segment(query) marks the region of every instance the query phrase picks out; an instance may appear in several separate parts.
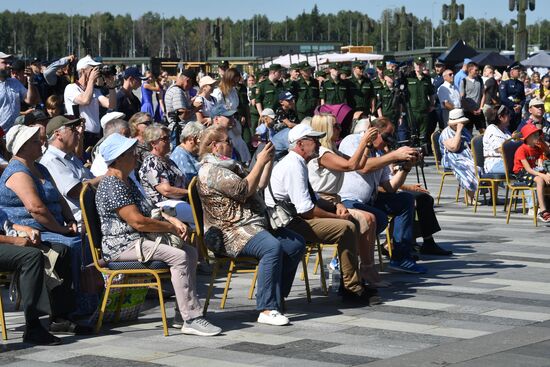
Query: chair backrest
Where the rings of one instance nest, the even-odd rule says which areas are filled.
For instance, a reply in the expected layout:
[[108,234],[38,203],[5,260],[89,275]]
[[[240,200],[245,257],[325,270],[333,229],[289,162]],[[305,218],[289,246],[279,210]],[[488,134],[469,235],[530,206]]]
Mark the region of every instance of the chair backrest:
[[80,195],[80,204],[82,213],[82,217],[85,227],[94,263],[97,269],[102,269],[101,262],[103,261],[102,256],[102,244],[101,246],[102,238],[100,218],[98,214],[95,200],[96,192],[95,188],[88,184],[84,184],[83,188]]
[[474,137],[471,141],[471,146],[472,154],[474,162],[474,168],[476,176],[479,178],[479,167],[483,168],[484,166],[483,142],[483,135],[481,135]]
[[506,139],[508,140],[504,141],[501,147],[501,153],[503,161],[507,185],[511,182],[512,178],[511,176],[513,171],[514,157],[516,150],[524,143],[520,140]]
[[441,159],[442,159],[439,142],[439,138],[441,134],[441,130],[438,130],[433,132],[431,136],[432,149],[434,156],[435,160],[436,168],[440,173],[444,172],[443,166],[442,168],[441,166]]
[[198,236],[202,237],[204,234],[204,222],[202,205],[198,190],[197,181],[196,175],[191,181],[188,186],[188,196],[196,228],[195,230]]

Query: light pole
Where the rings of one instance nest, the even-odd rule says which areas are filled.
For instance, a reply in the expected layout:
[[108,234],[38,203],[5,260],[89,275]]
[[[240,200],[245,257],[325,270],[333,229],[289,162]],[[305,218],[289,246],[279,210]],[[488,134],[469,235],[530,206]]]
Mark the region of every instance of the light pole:
[[444,4],[442,7],[442,18],[449,22],[448,44],[449,48],[453,42],[456,41],[458,37],[457,25],[456,21],[459,19],[462,20],[464,19],[464,4],[457,4],[455,0],[451,0],[451,5]]

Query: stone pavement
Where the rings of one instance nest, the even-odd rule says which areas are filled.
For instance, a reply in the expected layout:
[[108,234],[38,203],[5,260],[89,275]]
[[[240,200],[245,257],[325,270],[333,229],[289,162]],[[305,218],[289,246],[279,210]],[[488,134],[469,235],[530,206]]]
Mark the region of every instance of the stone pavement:
[[[463,203],[454,203],[456,180],[449,178],[437,212],[443,230],[435,238],[442,246],[454,250],[454,256],[445,258],[423,256],[423,262],[431,271],[425,275],[384,274],[384,279],[391,281],[393,286],[380,292],[386,302],[380,306],[352,308],[344,307],[335,292],[326,297],[321,294],[319,278],[310,272],[314,298],[311,304],[306,303],[304,282],[297,278],[286,308],[293,324],[282,328],[255,324],[254,301],[246,298],[252,275],[247,274],[234,277],[225,310],[219,310],[219,302],[225,278],[218,278],[215,296],[207,316],[225,330],[222,336],[211,338],[185,336],[173,328],[169,337],[163,337],[158,305],[155,300],[148,301],[137,322],[105,326],[100,335],[82,338],[63,337],[64,345],[53,347],[31,347],[21,342],[23,317],[7,299],[6,288],[2,289],[7,313],[8,341],[1,345],[0,366],[140,366],[298,366],[450,366],[550,366],[550,227],[542,225],[535,229],[531,218],[513,213],[510,225],[505,225],[505,216],[500,205],[495,219],[489,206],[480,207],[477,214]],[[436,194],[440,179],[431,165],[426,168],[429,189]],[[200,296],[206,295],[207,277],[200,277]],[[174,300],[167,301],[168,316],[173,315]],[[329,260],[333,249],[325,249],[324,258]]]

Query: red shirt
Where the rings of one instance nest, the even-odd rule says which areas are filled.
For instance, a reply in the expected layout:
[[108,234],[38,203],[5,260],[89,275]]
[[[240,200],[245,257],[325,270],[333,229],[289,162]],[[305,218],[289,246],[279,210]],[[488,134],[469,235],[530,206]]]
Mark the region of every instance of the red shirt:
[[543,151],[537,146],[531,147],[526,144],[522,144],[516,151],[514,157],[514,161],[513,172],[517,174],[520,170],[524,168],[520,160],[527,160],[530,167],[533,168],[536,166],[536,162],[539,158],[543,158]]

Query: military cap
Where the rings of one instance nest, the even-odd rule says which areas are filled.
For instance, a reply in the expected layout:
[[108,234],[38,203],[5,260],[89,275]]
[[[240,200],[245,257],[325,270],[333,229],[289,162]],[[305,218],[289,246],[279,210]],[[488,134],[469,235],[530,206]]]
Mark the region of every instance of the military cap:
[[330,68],[328,69],[340,69],[340,64],[338,63],[330,63],[328,67]]
[[357,67],[363,69],[364,67],[364,63],[360,61],[354,61],[353,60],[352,65],[353,68]]
[[377,61],[375,64],[375,67],[378,68],[384,68],[386,67],[386,63],[384,61],[380,60],[381,61]]
[[351,67],[346,65],[340,67],[339,72],[343,74],[348,75],[348,76],[351,75]]
[[508,66],[507,70],[508,72],[514,69],[522,69],[523,67],[519,62],[515,62],[513,63],[509,66]]
[[269,68],[262,68],[259,72],[261,76],[268,76],[269,72]]
[[318,77],[326,77],[326,71],[324,70],[318,70],[317,72],[316,70],[315,76]]
[[436,59],[434,65],[436,66],[441,65],[445,65],[443,62],[438,59]]
[[279,64],[271,64],[269,67],[269,71],[277,71],[283,69],[283,67]]
[[298,70],[299,68],[299,64],[297,63],[292,63],[289,68],[291,70]]
[[229,62],[226,60],[220,60],[218,64],[218,68],[229,68]]
[[395,75],[394,71],[391,69],[387,69],[383,71],[383,75],[385,76],[394,77]]
[[414,62],[417,64],[424,64],[426,63],[426,59],[423,57],[419,56],[414,59]]
[[307,62],[309,61],[304,61],[299,63],[299,68],[302,70],[306,70],[311,69],[311,65]]

